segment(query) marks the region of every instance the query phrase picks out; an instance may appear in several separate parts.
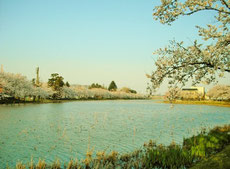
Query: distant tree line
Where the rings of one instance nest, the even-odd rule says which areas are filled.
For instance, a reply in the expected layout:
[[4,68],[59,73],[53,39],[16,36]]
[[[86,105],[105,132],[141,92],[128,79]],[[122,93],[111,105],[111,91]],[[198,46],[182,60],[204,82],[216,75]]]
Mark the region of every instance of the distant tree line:
[[35,78],[30,81],[24,76],[19,74],[7,73],[0,73],[0,100],[12,98],[17,100],[26,101],[41,101],[45,99],[131,99],[146,98],[142,95],[135,94],[134,90],[130,89],[126,91],[122,89],[118,91],[116,85],[114,81],[112,81],[108,88],[105,87],[97,83],[94,83],[87,88],[76,87],[75,85],[71,86],[69,82],[65,82],[63,77],[57,73],[53,73],[49,79],[47,83],[42,83],[39,78],[38,73],[36,79]]
[[106,87],[97,83],[92,83],[89,87],[89,89],[97,88],[106,89]]
[[[97,83],[93,83],[89,86],[89,90],[90,89],[96,88],[107,89],[104,85],[101,85]],[[110,91],[116,91],[117,90],[117,86],[115,82],[113,81],[112,81],[109,86],[108,89]]]

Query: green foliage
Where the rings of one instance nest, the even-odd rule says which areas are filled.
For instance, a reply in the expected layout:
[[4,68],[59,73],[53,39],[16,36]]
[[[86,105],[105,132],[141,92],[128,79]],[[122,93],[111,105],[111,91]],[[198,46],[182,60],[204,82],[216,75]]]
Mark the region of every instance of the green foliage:
[[35,86],[36,86],[35,82],[35,78],[34,77],[31,81],[32,85]]
[[94,83],[90,85],[89,88],[90,89],[97,88],[106,89],[104,86],[97,83]]
[[219,151],[224,148],[224,146],[228,145],[230,142],[230,137],[229,133],[230,129],[230,126],[225,126],[221,128],[215,128],[208,133],[203,132],[197,136],[194,136],[188,139],[185,139],[183,143],[183,146],[187,149],[191,150],[191,154],[196,157],[200,159],[211,154]]
[[155,168],[153,167],[160,168],[183,168],[190,165],[193,161],[193,157],[191,155],[190,151],[172,143],[171,145],[167,147],[160,145],[158,145],[158,146],[151,141],[147,144],[145,144],[144,155],[143,162],[144,168]]
[[229,145],[225,147],[222,151],[215,154],[210,157],[206,158],[206,159],[201,161],[192,167],[191,169],[229,169],[230,167],[230,145]]
[[66,87],[70,87],[70,85],[68,81],[67,81],[65,85]]
[[51,86],[54,91],[59,91],[64,85],[64,80],[63,82],[64,79],[61,75],[60,77],[58,73],[53,73],[52,75],[51,73],[51,77],[52,78],[48,79],[48,85],[50,88]]
[[117,89],[116,83],[113,81],[112,81],[109,86],[108,89],[110,91],[116,91]]

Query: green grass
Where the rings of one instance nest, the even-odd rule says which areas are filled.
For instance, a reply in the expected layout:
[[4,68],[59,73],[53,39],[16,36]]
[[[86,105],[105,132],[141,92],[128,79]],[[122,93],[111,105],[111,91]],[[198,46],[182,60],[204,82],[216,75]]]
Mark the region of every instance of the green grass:
[[213,168],[218,169],[229,169],[230,167],[230,145],[226,146],[221,152],[215,154],[210,157],[203,160],[192,167],[190,168],[193,169],[209,169]]

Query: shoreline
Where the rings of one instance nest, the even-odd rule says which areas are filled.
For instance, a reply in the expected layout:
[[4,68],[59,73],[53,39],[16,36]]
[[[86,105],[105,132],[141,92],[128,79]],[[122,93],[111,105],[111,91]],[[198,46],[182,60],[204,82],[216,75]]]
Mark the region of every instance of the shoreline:
[[224,101],[214,101],[206,100],[198,101],[180,100],[172,101],[172,102],[165,100],[161,101],[166,104],[181,104],[196,105],[202,105],[215,106],[226,107],[230,107],[230,102]]
[[17,101],[19,100],[15,101],[7,102],[8,103],[4,102],[1,102],[0,100],[0,105],[10,105],[27,104],[38,104],[55,103],[62,103],[69,102],[86,101],[105,101],[122,100],[152,100],[148,98],[126,98],[128,99],[120,98],[115,98],[113,99],[59,99],[53,100],[47,99],[40,101]]

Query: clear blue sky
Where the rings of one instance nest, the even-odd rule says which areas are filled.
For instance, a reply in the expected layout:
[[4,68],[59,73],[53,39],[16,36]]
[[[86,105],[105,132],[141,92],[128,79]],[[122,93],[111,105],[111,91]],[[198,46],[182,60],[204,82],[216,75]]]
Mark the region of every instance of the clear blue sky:
[[212,13],[201,13],[190,17],[182,18],[177,21],[171,26],[163,25],[158,22],[153,20],[152,13],[154,6],[158,4],[160,0],[72,0],[0,0],[0,64],[3,64],[5,71],[15,73],[20,73],[31,79],[35,76],[35,68],[39,66],[42,80],[46,82],[51,73],[57,72],[72,84],[90,84],[94,82],[107,85],[113,80],[117,83],[118,87],[128,86],[144,93],[148,80],[144,74],[152,72],[154,64],[154,57],[151,53],[158,48],[166,46],[170,40],[174,38],[179,41],[184,39],[188,44],[197,38],[197,30],[194,25],[204,25],[204,23],[214,23]]

